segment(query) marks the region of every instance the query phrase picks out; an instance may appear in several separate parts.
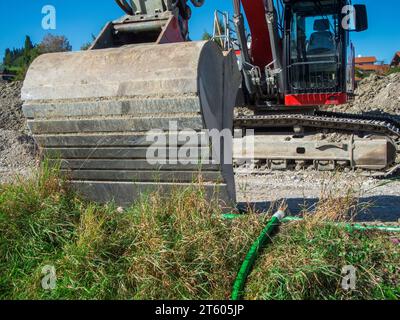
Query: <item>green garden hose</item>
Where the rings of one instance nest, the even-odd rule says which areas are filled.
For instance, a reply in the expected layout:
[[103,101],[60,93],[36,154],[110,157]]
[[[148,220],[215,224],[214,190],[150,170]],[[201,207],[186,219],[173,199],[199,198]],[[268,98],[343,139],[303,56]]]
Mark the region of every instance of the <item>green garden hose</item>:
[[[338,222],[340,223],[332,223],[339,226],[342,226],[347,228],[347,229],[352,231],[356,230],[363,231],[372,230],[388,232],[400,232],[400,226],[396,226],[376,225],[366,225],[350,223],[342,223]],[[225,214],[221,217],[226,220],[232,220],[246,217],[246,215],[244,214]],[[304,219],[299,217],[287,216],[289,217],[284,217],[281,221],[281,223],[284,223],[298,221],[303,221]]]
[[[235,280],[231,297],[232,300],[239,300],[242,298],[245,285],[247,279],[261,250],[270,239],[276,228],[280,225],[281,221],[284,217],[285,213],[282,211],[278,211],[272,218],[267,225],[263,230],[260,235],[251,247],[245,258]],[[233,215],[225,218],[233,218]]]
[[[244,260],[235,280],[231,297],[232,300],[240,300],[243,296],[245,285],[248,277],[262,249],[271,238],[277,227],[282,223],[297,221],[301,221],[304,219],[297,217],[285,217],[285,213],[282,211],[278,211],[268,223],[251,247]],[[394,226],[385,226],[373,225],[367,226],[358,224],[340,223],[335,223],[337,225],[346,227],[350,231],[358,230],[360,231],[375,230],[389,232],[400,232],[400,227]],[[224,214],[222,219],[233,220],[238,218],[245,217],[245,215],[233,214]]]

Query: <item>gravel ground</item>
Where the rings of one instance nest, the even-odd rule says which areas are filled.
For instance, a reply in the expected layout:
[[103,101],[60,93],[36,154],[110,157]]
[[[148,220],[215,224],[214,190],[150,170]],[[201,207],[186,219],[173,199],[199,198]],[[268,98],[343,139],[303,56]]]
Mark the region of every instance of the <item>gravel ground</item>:
[[20,99],[20,92],[22,85],[19,81],[11,83],[0,82],[0,183],[4,182],[8,182],[14,179],[16,175],[20,175],[25,176],[30,174],[35,166],[36,150],[33,140],[28,134],[26,127],[26,122],[21,111],[22,103]]
[[16,131],[0,129],[0,182],[8,182],[15,178],[15,175],[20,175],[25,176],[31,173],[32,168],[34,168],[36,162],[35,159],[35,146],[33,140],[29,135]]
[[0,129],[5,130],[11,130],[20,131],[20,132],[25,130],[25,120],[22,113],[22,102],[20,98],[20,93],[22,86],[22,82],[14,82],[10,83],[4,82],[0,82]]
[[271,204],[275,202],[280,203],[281,200],[286,200],[289,206],[289,209],[292,214],[298,214],[305,208],[311,208],[318,200],[321,196],[326,195],[326,189],[336,196],[351,189],[360,199],[360,207],[357,221],[367,221],[400,222],[400,180],[390,182],[381,180],[377,180],[354,173],[337,173],[300,171],[296,172],[279,172],[275,171],[266,174],[256,175],[236,173],[236,181],[238,196],[238,201],[245,205],[249,204],[253,206],[258,210],[264,210],[269,208]]

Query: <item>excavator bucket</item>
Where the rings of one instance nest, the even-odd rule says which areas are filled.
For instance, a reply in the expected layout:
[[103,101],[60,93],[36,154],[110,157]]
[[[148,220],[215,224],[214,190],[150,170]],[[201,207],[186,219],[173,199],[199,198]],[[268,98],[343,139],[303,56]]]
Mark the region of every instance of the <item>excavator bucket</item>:
[[42,55],[34,61],[27,74],[22,91],[23,111],[28,120],[28,125],[43,153],[51,161],[61,161],[62,170],[81,194],[90,200],[103,203],[113,201],[122,206],[128,206],[143,193],[159,191],[167,194],[177,188],[187,188],[201,176],[201,182],[210,197],[216,197],[228,205],[235,201],[235,187],[232,163],[223,161],[232,157],[230,148],[209,148],[208,130],[220,131],[233,128],[233,109],[237,92],[241,79],[234,53],[222,53],[217,44],[211,42],[187,42],[168,44],[129,45],[117,48]]

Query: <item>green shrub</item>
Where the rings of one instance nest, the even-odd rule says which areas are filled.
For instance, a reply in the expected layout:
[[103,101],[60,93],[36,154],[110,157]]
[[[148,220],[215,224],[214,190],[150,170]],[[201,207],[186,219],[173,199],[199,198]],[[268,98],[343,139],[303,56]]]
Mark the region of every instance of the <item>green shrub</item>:
[[388,76],[389,74],[398,73],[400,72],[400,67],[393,67],[395,68],[390,68],[388,72],[387,71]]

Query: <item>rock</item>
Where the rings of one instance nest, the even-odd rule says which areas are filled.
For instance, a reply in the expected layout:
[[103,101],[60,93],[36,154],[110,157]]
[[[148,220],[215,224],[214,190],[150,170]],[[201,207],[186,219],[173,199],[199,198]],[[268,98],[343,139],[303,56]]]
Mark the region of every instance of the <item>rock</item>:
[[334,107],[333,109],[340,112],[359,113],[364,113],[379,114],[386,113],[396,115],[400,115],[400,73],[394,73],[387,76],[372,75],[360,81],[355,93],[356,95],[354,101],[346,105]]

